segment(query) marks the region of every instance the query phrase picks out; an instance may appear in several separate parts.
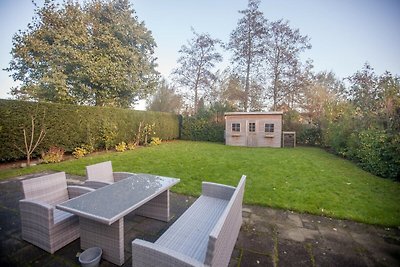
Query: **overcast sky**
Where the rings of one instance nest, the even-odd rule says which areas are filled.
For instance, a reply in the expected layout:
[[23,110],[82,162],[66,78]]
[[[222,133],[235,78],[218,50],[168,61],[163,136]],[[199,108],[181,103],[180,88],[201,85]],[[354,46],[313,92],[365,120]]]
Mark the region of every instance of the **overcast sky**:
[[[312,47],[303,57],[312,59],[316,71],[326,70],[335,72],[339,78],[344,78],[353,74],[362,68],[365,62],[369,62],[379,75],[387,70],[395,74],[400,74],[400,0],[262,0],[260,8],[267,20],[277,20],[282,18],[289,21],[291,27],[300,29],[301,34],[310,36]],[[199,33],[207,32],[227,43],[230,34],[235,27],[240,16],[238,11],[247,8],[247,0],[131,0],[139,20],[144,21],[148,29],[151,30],[157,44],[156,54],[158,65],[158,70],[166,79],[176,64],[179,48],[192,37],[191,26]],[[15,85],[7,72],[2,69],[7,67],[11,59],[12,37],[19,30],[25,30],[32,19],[34,7],[30,0],[0,0],[0,98],[9,98],[10,88]],[[224,65],[228,64],[230,58],[226,56]],[[35,0],[41,6],[44,0]]]

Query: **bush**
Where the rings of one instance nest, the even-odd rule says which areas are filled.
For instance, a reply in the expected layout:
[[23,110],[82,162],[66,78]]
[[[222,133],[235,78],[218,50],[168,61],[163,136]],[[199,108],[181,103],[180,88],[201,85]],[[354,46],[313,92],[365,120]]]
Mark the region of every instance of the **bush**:
[[297,138],[296,142],[299,144],[306,145],[313,145],[311,146],[320,145],[321,143],[321,130],[319,127],[315,126],[303,125],[305,126],[297,127],[297,135],[296,133]]
[[126,151],[127,147],[125,142],[121,142],[115,146],[116,151],[118,152],[122,152]]
[[72,153],[75,158],[78,159],[84,157],[87,153],[88,155],[88,151],[85,148],[81,147],[76,147],[73,152],[74,153]]
[[156,146],[161,144],[162,140],[160,138],[156,137],[152,137],[151,140],[150,145],[152,146]]
[[376,175],[383,177],[400,180],[400,134],[392,135],[387,134],[384,130],[373,129],[369,129],[360,132],[358,135],[358,142],[353,144],[353,146],[349,146],[349,152],[359,163],[362,168]]
[[53,146],[54,147],[50,147],[48,151],[44,153],[42,153],[42,159],[44,163],[55,163],[60,162],[63,160],[64,150],[65,149],[61,148]]
[[134,150],[136,148],[136,144],[133,142],[128,142],[127,147],[128,150]]
[[219,123],[211,121],[207,118],[201,117],[183,117],[182,127],[181,138],[185,140],[200,141],[220,142],[224,142],[224,133],[225,127],[224,122],[219,122]]
[[[40,103],[12,100],[0,100],[0,145],[2,148],[0,151],[0,161],[10,161],[24,158],[24,154],[15,147],[24,147],[22,127],[31,125],[30,115],[35,113],[40,114],[45,113],[44,125],[46,129],[46,135],[43,141],[39,146],[36,151],[47,151],[52,146],[64,147],[65,152],[74,152],[76,147],[78,147],[82,144],[89,144],[93,149],[102,148],[111,148],[122,141],[135,139],[139,123],[149,124],[154,125],[154,130],[161,139],[166,140],[178,138],[179,134],[179,125],[178,116],[170,113],[138,111],[126,109],[58,104],[50,103]],[[42,121],[38,119],[36,128],[40,130]],[[36,152],[31,156],[36,157],[41,154]]]
[[93,153],[95,149],[94,148],[92,145],[84,145],[86,144],[83,145],[80,147],[86,151],[86,154],[84,155],[88,154]]

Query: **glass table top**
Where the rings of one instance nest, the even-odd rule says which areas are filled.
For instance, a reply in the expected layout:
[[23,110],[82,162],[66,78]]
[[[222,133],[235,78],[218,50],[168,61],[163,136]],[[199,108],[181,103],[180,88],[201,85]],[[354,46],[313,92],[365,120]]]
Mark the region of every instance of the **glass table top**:
[[110,224],[116,221],[128,213],[142,205],[156,196],[167,190],[174,185],[178,183],[181,179],[145,174],[135,174],[130,177],[98,189],[92,192],[80,196],[57,205],[56,207],[62,210],[66,211],[88,218],[105,223]]

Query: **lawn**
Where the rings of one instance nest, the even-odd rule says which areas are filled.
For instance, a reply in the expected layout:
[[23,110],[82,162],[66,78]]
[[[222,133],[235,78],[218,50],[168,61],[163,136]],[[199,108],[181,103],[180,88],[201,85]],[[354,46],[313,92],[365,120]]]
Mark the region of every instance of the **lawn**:
[[365,223],[389,226],[400,226],[400,184],[389,180],[376,177],[362,170],[352,163],[328,153],[318,148],[305,147],[289,148],[260,148],[232,147],[214,143],[182,141],[166,142],[159,146],[142,148],[121,153],[113,152],[105,153],[76,160],[71,160],[56,164],[44,164],[22,169],[0,170],[0,179],[51,169],[79,175],[85,175],[85,166],[111,159],[115,171],[143,172],[180,178],[181,182],[172,188],[175,192],[197,196],[201,194],[201,181],[209,181],[232,185],[236,185],[242,174],[248,175],[245,192],[245,203],[323,215],[338,218],[349,219]]

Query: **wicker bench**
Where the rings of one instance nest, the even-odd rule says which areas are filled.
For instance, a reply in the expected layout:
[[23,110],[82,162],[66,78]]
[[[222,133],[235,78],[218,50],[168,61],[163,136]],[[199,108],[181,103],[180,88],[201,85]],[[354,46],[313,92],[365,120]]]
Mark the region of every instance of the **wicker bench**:
[[154,243],[149,242],[137,239],[132,242],[132,266],[219,266],[228,266],[232,252],[238,236],[242,222],[242,205],[246,176],[243,175],[237,187],[228,186],[214,183],[203,182],[202,187],[202,194],[183,215]]

